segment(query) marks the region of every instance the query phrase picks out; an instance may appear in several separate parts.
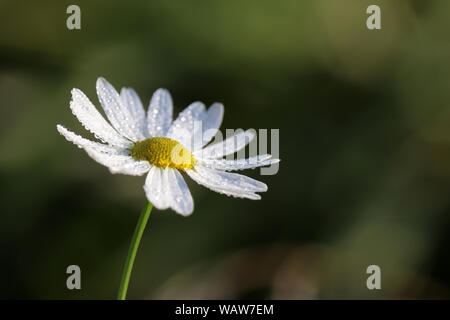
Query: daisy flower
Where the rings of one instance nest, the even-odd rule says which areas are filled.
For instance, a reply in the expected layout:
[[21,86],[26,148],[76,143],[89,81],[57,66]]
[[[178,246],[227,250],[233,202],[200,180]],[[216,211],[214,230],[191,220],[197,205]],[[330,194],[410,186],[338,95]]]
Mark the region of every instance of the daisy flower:
[[220,142],[207,145],[216,135],[223,119],[224,108],[222,104],[216,102],[206,110],[202,102],[191,103],[173,122],[173,104],[169,91],[159,88],[152,96],[147,113],[135,91],[129,88],[122,88],[120,94],[104,78],[98,78],[96,85],[98,97],[109,122],[103,117],[83,92],[78,89],[73,89],[70,107],[73,113],[87,130],[94,134],[101,142],[90,141],[70,131],[61,125],[57,125],[57,129],[65,138],[86,151],[88,155],[114,173],[140,176],[146,174],[144,189],[148,202],[140,216],[130,244],[123,271],[117,299],[125,300],[134,262],[141,238],[153,206],[159,209],[171,208],[178,213],[186,216],[192,213],[194,208],[192,196],[181,173],[185,173],[198,183],[214,191],[230,196],[256,200],[261,198],[257,193],[267,191],[267,186],[259,181],[230,171],[259,167],[279,162],[279,159],[272,159],[270,155],[254,156],[246,159],[228,160],[223,158],[244,148],[255,137],[251,131],[240,132]]
[[255,136],[251,131],[241,132],[218,143],[207,145],[216,134],[222,122],[224,111],[223,105],[215,102],[207,110],[202,102],[195,102],[191,104],[179,114],[174,122],[172,97],[166,89],[158,89],[153,95],[146,113],[142,103],[134,90],[130,88],[122,88],[120,94],[103,78],[98,78],[96,85],[97,94],[101,105],[109,121],[109,124],[84,93],[78,89],[73,88],[70,106],[73,113],[86,129],[95,135],[101,142],[90,141],[70,131],[61,125],[57,125],[57,129],[65,138],[86,151],[89,156],[99,163],[109,168],[110,172],[139,176],[146,174],[144,188],[147,199],[159,210],[170,208],[182,215],[189,215],[194,211],[193,199],[181,173],[185,173],[198,183],[214,191],[230,196],[255,200],[262,198],[256,193],[267,191],[266,184],[251,178],[231,171],[260,167],[278,162],[269,155],[254,156],[246,159],[226,160],[225,156],[235,153],[245,147]]

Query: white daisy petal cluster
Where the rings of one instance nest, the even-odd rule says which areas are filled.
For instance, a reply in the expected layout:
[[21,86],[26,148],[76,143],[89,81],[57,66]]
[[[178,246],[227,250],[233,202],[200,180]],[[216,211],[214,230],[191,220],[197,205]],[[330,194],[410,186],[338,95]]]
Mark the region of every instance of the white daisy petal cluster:
[[198,183],[214,191],[231,196],[256,200],[261,198],[257,193],[267,191],[266,184],[243,175],[229,172],[268,165],[278,162],[280,159],[272,159],[270,154],[235,160],[227,160],[222,158],[243,149],[254,137],[251,131],[241,132],[220,142],[206,146],[216,134],[222,122],[224,110],[222,103],[215,103],[207,110],[202,102],[193,102],[173,121],[173,104],[169,91],[159,88],[153,95],[146,113],[142,103],[134,89],[122,88],[120,94],[104,78],[98,78],[96,85],[98,98],[109,121],[108,123],[83,92],[78,89],[73,89],[70,107],[73,113],[86,129],[95,135],[101,142],[90,141],[70,131],[61,125],[57,125],[57,129],[65,138],[86,151],[94,160],[107,167],[111,172],[139,176],[147,174],[144,186],[146,197],[158,209],[171,208],[181,215],[190,215],[193,211],[193,199],[184,179],[180,172],[184,172]]

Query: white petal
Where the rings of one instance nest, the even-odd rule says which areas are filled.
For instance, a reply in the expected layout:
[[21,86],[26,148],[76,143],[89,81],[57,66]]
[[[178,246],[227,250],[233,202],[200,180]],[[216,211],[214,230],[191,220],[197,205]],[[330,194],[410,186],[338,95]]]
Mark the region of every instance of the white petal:
[[153,166],[150,170],[147,176],[144,186],[145,193],[148,200],[157,208],[161,210],[167,209],[169,207],[168,186],[163,179],[163,169],[159,168],[160,167]]
[[131,142],[117,133],[98,111],[87,97],[81,90],[73,88],[72,93],[72,99],[70,103],[70,107],[73,113],[87,130],[91,132],[99,139],[106,143],[119,147],[127,147],[131,145]]
[[151,166],[148,161],[135,161],[132,157],[123,154],[119,155],[114,155],[102,153],[88,147],[85,148],[85,149],[89,156],[99,163],[109,168],[110,172],[114,174],[119,173],[129,175],[139,176],[144,174],[150,170]]
[[138,126],[125,105],[124,105],[120,96],[113,86],[101,77],[97,79],[96,87],[99,100],[109,120],[116,130],[125,137],[133,141],[137,141],[145,139],[143,133],[138,130]]
[[199,173],[193,170],[186,170],[186,172],[193,180],[202,185],[216,192],[230,196],[241,198],[247,198],[253,200],[258,200],[262,198],[253,192],[249,192],[232,190],[225,188],[214,181],[212,181],[199,174]]
[[147,122],[148,130],[150,137],[162,137],[166,136],[172,122],[173,112],[173,103],[170,94],[167,90],[163,89],[157,89],[154,93],[151,99],[147,114]]
[[227,155],[235,153],[243,148],[253,140],[255,136],[251,129],[243,132],[242,131],[228,138],[221,142],[210,145],[203,149],[195,151],[194,154],[202,158],[220,158]]
[[122,88],[120,94],[123,103],[130,113],[132,124],[134,124],[136,129],[143,137],[147,137],[148,135],[147,127],[146,118],[145,112],[141,101],[139,97],[135,91],[131,88]]
[[212,187],[208,187],[209,189],[218,193],[224,194],[228,196],[231,196],[237,198],[244,198],[252,200],[260,200],[261,198],[261,196],[255,193],[241,193],[228,191],[221,189],[214,188]]
[[210,186],[206,186],[206,187],[215,192],[223,194],[237,198],[244,198],[252,200],[260,200],[261,198],[261,196],[255,193],[246,193],[234,192],[221,189],[212,187]]
[[180,214],[186,216],[192,214],[193,210],[193,200],[190,192],[188,187],[181,174],[177,169],[167,168],[163,170],[165,175],[164,182],[169,186],[169,190],[168,194],[170,198],[170,207]]
[[64,136],[67,140],[75,144],[80,148],[89,148],[95,150],[99,152],[110,154],[117,154],[121,153],[121,149],[108,145],[103,144],[86,139],[72,132],[61,125],[57,125],[57,129],[60,134]]
[[224,106],[220,103],[214,103],[206,112],[203,122],[202,127],[202,142],[198,147],[202,147],[210,141],[216,134],[222,122],[224,113]]
[[240,174],[221,171],[210,169],[200,165],[199,165],[194,168],[196,173],[208,180],[211,184],[219,188],[224,189],[231,191],[244,192],[262,192],[267,191],[267,185],[261,182],[246,176]]
[[233,160],[219,159],[204,159],[196,158],[201,164],[209,168],[228,171],[241,170],[259,167],[273,164],[278,163],[281,159],[270,159],[272,155],[265,154],[267,155],[261,155],[248,158],[244,159]]
[[202,121],[204,114],[205,107],[203,103],[199,102],[194,102],[181,112],[177,118],[172,124],[168,132],[167,137],[176,140],[189,149],[192,149],[192,137],[194,133],[194,126],[197,122]]

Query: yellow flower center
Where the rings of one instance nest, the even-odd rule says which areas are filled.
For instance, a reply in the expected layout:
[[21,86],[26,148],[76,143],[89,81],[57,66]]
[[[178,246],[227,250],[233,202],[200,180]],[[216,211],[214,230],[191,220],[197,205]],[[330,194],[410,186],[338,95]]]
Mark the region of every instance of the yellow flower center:
[[138,160],[145,160],[156,166],[164,168],[169,167],[175,168],[179,170],[192,169],[195,160],[190,151],[178,142],[172,139],[164,137],[155,137],[140,141],[135,143],[131,149],[131,153],[132,157]]

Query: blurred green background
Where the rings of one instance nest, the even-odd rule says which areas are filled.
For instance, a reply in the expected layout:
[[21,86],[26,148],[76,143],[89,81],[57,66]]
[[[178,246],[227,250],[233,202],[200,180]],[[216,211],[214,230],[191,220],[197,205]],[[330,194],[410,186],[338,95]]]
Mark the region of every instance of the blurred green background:
[[[95,90],[96,77],[103,76],[117,88],[127,86],[135,88],[146,106],[154,90],[164,86],[171,91],[177,112],[195,100],[224,102],[225,116],[222,128],[280,128],[280,170],[276,176],[259,176],[259,170],[244,172],[269,184],[269,190],[259,202],[231,198],[210,191],[187,179],[195,201],[195,213],[187,219],[170,211],[153,211],[141,245],[130,284],[129,298],[228,298],[347,299],[450,298],[450,126],[450,51],[449,24],[450,1],[315,0],[247,1],[4,1],[0,3],[0,239],[0,298],[51,299],[115,299],[126,252],[140,211],[145,202],[142,177],[114,175],[56,133],[57,122],[86,137],[90,137],[69,110],[70,89],[81,88],[99,108]],[[370,32],[366,27],[366,9],[371,3],[381,6],[382,30]],[[382,267],[382,290],[366,289],[366,268],[373,263]],[[66,289],[66,268],[73,263],[82,269],[82,291]],[[81,6],[81,30],[66,29],[66,7],[72,3]]]

